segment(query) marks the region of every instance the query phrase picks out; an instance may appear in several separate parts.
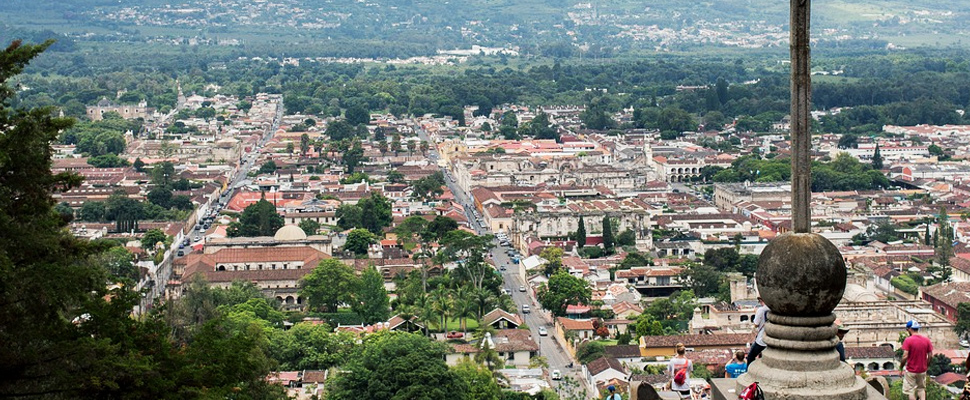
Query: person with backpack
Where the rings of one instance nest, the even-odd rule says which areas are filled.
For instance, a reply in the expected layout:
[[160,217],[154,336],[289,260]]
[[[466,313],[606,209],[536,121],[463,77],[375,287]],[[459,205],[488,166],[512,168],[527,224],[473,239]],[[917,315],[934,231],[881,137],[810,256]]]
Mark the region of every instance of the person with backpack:
[[692,363],[686,356],[686,346],[682,343],[676,344],[676,355],[669,361],[667,374],[672,377],[670,386],[671,390],[679,392],[682,398],[691,398],[690,373],[692,367]]
[[738,378],[742,374],[747,373],[747,365],[745,359],[745,352],[740,350],[735,353],[734,359],[729,363],[725,367],[725,378]]
[[615,394],[616,389],[614,385],[609,385],[607,388],[608,392],[609,390],[609,395],[604,399],[607,400],[622,400],[622,396],[620,394],[616,393]]

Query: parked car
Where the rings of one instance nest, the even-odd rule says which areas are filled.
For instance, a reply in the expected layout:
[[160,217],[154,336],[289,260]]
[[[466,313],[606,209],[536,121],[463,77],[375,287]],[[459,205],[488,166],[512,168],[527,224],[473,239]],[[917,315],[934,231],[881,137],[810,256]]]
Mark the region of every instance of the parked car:
[[521,292],[525,292],[526,290],[525,286],[523,285],[519,287],[519,291]]
[[523,314],[527,314],[531,312],[530,307],[529,305],[525,304],[522,307],[522,312]]
[[551,379],[554,380],[561,380],[562,378],[562,374],[560,370],[553,370],[551,374]]
[[538,330],[538,334],[541,336],[547,336],[548,334],[548,333],[545,327],[539,327]]
[[179,256],[184,256],[184,252],[183,250],[179,250],[177,254]]
[[446,336],[447,339],[458,339],[463,338],[464,334],[465,333],[454,331],[450,331]]

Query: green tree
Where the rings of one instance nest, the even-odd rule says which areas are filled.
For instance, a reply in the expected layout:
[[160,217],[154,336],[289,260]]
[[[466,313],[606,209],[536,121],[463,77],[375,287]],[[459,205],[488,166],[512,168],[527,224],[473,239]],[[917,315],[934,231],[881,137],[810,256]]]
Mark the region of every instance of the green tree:
[[540,256],[543,259],[547,261],[544,267],[544,273],[548,276],[550,276],[562,269],[562,259],[564,252],[562,248],[552,246],[546,248],[541,251]]
[[151,170],[151,183],[157,186],[169,186],[175,179],[175,171],[174,164],[169,161],[164,161],[153,166]]
[[399,224],[393,230],[397,237],[397,242],[403,248],[408,251],[412,251],[418,243],[420,243],[425,234],[428,223],[422,216],[412,215],[407,218]]
[[883,167],[883,160],[880,149],[878,143],[875,148],[874,153],[872,159],[872,165],[873,169],[877,170],[881,170]]
[[82,206],[79,212],[79,217],[81,221],[96,222],[105,221],[106,207],[104,202],[94,201],[86,201]]
[[617,236],[616,240],[616,244],[620,246],[634,246],[636,243],[636,236],[634,232],[630,229],[626,229]]
[[[689,283],[689,287],[694,291],[697,296],[705,297],[710,296],[721,298],[723,294],[720,290],[726,278],[723,274],[710,265],[704,264],[692,264],[681,273],[681,279]],[[726,297],[730,297],[729,291]]]
[[396,332],[384,332],[366,336],[358,352],[341,368],[344,372],[336,374],[332,380],[326,397],[332,400],[353,398],[434,400],[452,397],[469,392],[468,386],[459,374],[449,369],[444,361],[445,350],[444,344],[433,342],[425,337],[413,334]]
[[454,219],[442,216],[436,216],[432,221],[427,224],[426,231],[430,240],[439,240],[444,237],[447,233],[458,229],[458,224]]
[[596,341],[586,341],[578,345],[576,352],[577,360],[582,364],[587,364],[606,355],[603,343]]
[[957,322],[955,326],[955,329],[957,333],[961,338],[966,337],[969,332],[970,334],[970,303],[959,303],[957,309]]
[[164,232],[159,229],[150,229],[142,236],[141,240],[142,248],[154,252],[155,247],[159,243],[164,243],[168,240],[168,236]]
[[585,280],[573,276],[561,269],[550,277],[548,284],[540,288],[537,295],[539,302],[544,308],[549,310],[556,316],[565,316],[567,305],[589,304],[591,296],[591,290]]
[[607,254],[612,254],[614,249],[613,228],[611,222],[611,218],[608,216],[604,216],[602,220],[602,235],[604,250]]
[[474,362],[469,359],[463,359],[452,369],[458,376],[464,382],[468,389],[465,395],[467,399],[498,400],[502,397],[502,392],[491,372],[487,368],[483,368],[481,364]]
[[310,146],[310,139],[308,134],[305,133],[301,135],[300,140],[300,150],[302,155],[306,156],[309,150]]
[[337,312],[339,304],[352,302],[352,296],[360,285],[360,280],[354,273],[353,269],[336,259],[327,259],[322,261],[311,273],[303,277],[300,282],[300,294],[311,308],[325,310],[329,312]]
[[320,229],[320,225],[317,221],[310,219],[303,219],[298,225],[304,232],[308,236],[316,235]]
[[942,273],[946,276],[942,278],[946,281],[949,277],[949,272],[950,260],[954,254],[953,247],[954,233],[949,221],[949,216],[945,207],[942,207],[937,217],[937,228],[936,237],[939,238],[935,241],[934,250],[937,267],[943,269]]
[[582,249],[586,244],[587,234],[584,219],[582,215],[579,218],[577,230],[575,234],[575,240],[576,238],[578,248]]
[[444,188],[445,183],[443,175],[440,171],[437,171],[432,174],[415,181],[411,184],[412,190],[412,197],[419,199],[426,202],[435,200],[444,193]]
[[369,111],[362,107],[355,106],[348,108],[345,112],[345,116],[347,123],[355,126],[363,124],[366,125],[370,120],[370,116]]
[[144,172],[145,163],[139,158],[136,158],[132,165],[137,172]]
[[384,280],[380,272],[373,266],[370,266],[363,271],[359,288],[355,294],[352,309],[359,314],[367,324],[373,324],[379,322],[387,321],[390,316],[389,298],[384,284]]
[[356,228],[363,227],[363,216],[361,206],[350,204],[342,204],[336,209],[335,216],[337,219],[338,228],[345,230]]
[[269,160],[262,164],[258,171],[259,174],[270,174],[275,173],[278,168],[277,164],[273,160]]
[[169,208],[171,204],[173,197],[173,192],[171,186],[156,186],[146,196],[148,201],[159,206],[163,208]]
[[368,230],[376,235],[381,235],[384,228],[391,225],[392,220],[392,205],[389,199],[379,193],[375,192],[369,197],[360,200],[357,205],[361,208],[361,227]]
[[345,251],[350,251],[354,253],[358,256],[367,256],[370,245],[376,243],[377,239],[375,235],[366,229],[357,228],[353,230],[348,234],[347,239],[343,247]]
[[242,237],[273,236],[284,224],[283,217],[278,214],[274,205],[264,198],[246,207],[240,217],[238,222],[231,223],[227,229],[227,235],[230,237]]
[[338,142],[342,140],[351,138],[355,135],[353,127],[347,122],[343,120],[337,120],[330,123],[325,131],[325,134],[330,137],[330,142]]
[[648,314],[640,314],[637,318],[634,328],[634,330],[638,337],[647,336],[661,336],[665,334],[664,329],[661,323]]
[[401,173],[395,169],[388,172],[387,177],[388,182],[393,183],[403,183],[405,180],[405,176]]

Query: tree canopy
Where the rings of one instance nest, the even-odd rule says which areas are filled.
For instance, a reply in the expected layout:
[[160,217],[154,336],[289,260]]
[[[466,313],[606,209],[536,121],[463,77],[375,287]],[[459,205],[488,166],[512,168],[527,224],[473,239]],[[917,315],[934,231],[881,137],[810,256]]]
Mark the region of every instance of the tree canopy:
[[264,198],[245,208],[238,221],[231,223],[227,229],[227,235],[230,237],[274,236],[276,232],[284,225],[283,217],[277,213],[275,206]]

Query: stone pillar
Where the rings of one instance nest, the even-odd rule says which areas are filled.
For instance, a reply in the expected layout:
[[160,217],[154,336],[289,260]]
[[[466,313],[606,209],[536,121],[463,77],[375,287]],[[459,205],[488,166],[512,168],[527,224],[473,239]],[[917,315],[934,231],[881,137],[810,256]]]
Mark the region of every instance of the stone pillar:
[[831,400],[859,400],[868,398],[866,381],[856,376],[852,367],[840,361],[835,346],[837,342],[834,309],[841,299],[846,285],[846,271],[842,257],[835,246],[820,235],[809,233],[788,233],[778,237],[766,247],[760,258],[757,274],[760,295],[770,310],[765,331],[766,348],[761,358],[750,365],[747,373],[737,379],[737,393],[753,382],[759,382],[767,400],[783,399],[788,400],[826,399]]

